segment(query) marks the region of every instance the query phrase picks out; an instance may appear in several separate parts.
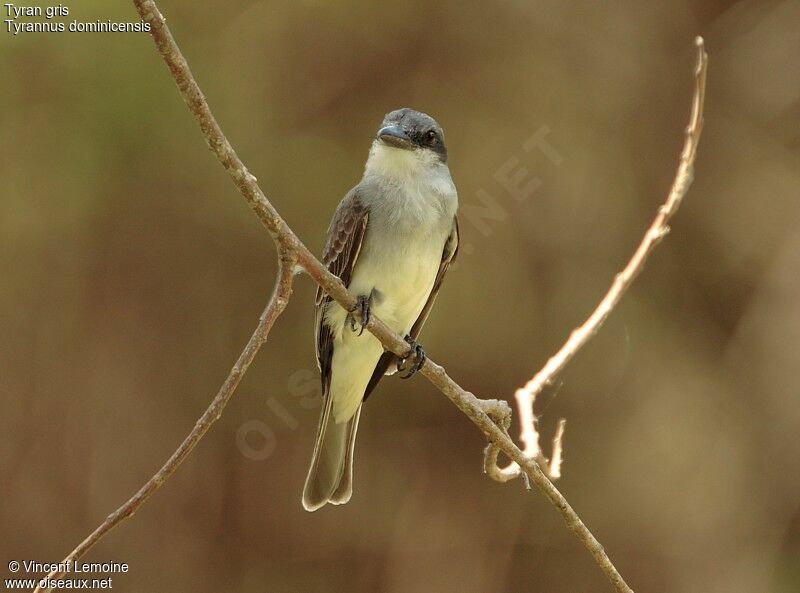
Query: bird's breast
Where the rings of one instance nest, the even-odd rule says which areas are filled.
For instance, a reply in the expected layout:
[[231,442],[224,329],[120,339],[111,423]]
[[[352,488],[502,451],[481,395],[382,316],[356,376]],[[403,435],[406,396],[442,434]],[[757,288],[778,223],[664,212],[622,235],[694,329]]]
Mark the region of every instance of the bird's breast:
[[[391,228],[379,232],[371,219],[369,229],[360,253],[348,288],[354,295],[373,295],[372,312],[398,333],[406,334],[418,317],[429,296],[438,271],[445,242],[449,233],[428,229],[423,233],[413,234],[403,233]],[[336,336],[340,336],[345,324],[346,311],[333,304],[326,317]]]
[[380,256],[364,260],[363,273],[359,273],[353,283],[366,292],[374,290],[373,311],[396,331],[406,333],[417,318],[431,291],[441,258],[441,245],[438,249],[431,244],[411,245],[400,248],[392,253],[383,251]]
[[[402,183],[374,180],[364,185],[361,195],[369,210],[369,220],[366,233],[348,287],[356,295],[373,295],[372,312],[398,333],[406,334],[418,317],[430,294],[439,268],[445,243],[450,233],[457,204],[457,197],[448,173],[444,181],[435,176]],[[325,317],[335,336],[340,338],[345,325],[346,311],[333,303]]]

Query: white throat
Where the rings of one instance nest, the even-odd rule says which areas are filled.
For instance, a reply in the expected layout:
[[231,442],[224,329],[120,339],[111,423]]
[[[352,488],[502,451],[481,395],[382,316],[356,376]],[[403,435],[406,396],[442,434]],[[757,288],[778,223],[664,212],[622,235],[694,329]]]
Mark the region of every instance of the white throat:
[[377,141],[372,144],[365,168],[365,178],[376,178],[395,185],[425,190],[448,195],[456,192],[446,163],[442,162],[437,154],[431,150],[421,149],[410,150],[392,147]]
[[382,217],[390,225],[398,225],[398,231],[419,232],[426,228],[440,228],[448,234],[457,206],[457,193],[448,168],[433,151],[422,149],[408,150],[387,146],[378,141],[373,143],[366,165],[363,182],[376,189],[363,196],[375,216]]

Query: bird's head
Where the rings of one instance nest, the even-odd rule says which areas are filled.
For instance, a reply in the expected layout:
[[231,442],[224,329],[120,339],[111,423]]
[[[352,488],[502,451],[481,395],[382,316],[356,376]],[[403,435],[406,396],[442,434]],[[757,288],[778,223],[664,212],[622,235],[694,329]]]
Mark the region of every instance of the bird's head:
[[447,167],[447,153],[442,129],[436,121],[428,115],[409,108],[403,108],[391,112],[386,115],[378,130],[372,145],[367,163],[367,172],[389,177],[423,174]]

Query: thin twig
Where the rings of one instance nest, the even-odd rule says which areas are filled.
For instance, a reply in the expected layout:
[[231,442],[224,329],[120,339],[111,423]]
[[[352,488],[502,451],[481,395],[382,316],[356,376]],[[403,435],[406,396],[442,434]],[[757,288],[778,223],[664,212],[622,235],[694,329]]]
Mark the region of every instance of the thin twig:
[[[218,419],[262,345],[266,342],[270,331],[275,321],[287,306],[292,290],[294,259],[291,254],[279,253],[279,268],[273,293],[259,320],[256,328],[215,397],[181,444],[159,470],[125,503],[112,513],[82,542],[65,558],[61,565],[70,566],[82,557],[101,539],[109,532],[125,520],[131,517],[150,496],[157,491],[194,449],[205,434]],[[64,575],[64,571],[53,571],[46,577],[47,581],[58,579]],[[34,593],[53,590],[48,584],[37,586]]]
[[[551,382],[598,331],[643,268],[648,257],[669,231],[669,222],[678,209],[693,180],[693,168],[703,124],[703,113],[708,59],[702,37],[696,37],[697,56],[694,91],[689,125],[686,129],[685,140],[676,174],[666,200],[659,210],[635,252],[622,271],[615,278],[609,290],[583,325],[573,331],[566,342],[529,381],[515,392],[521,428],[520,440],[525,444],[524,454],[529,458],[542,457],[533,409],[534,401],[544,387]],[[520,467],[516,462],[504,468],[491,469],[488,473],[500,481],[507,481],[520,475]],[[560,453],[563,428],[560,428],[554,440],[554,450]],[[496,451],[491,449],[486,453],[496,458]]]
[[[342,306],[352,309],[356,301],[339,279],[328,271],[303,244],[276,211],[229,143],[216,121],[199,87],[193,77],[161,14],[152,0],[133,0],[142,19],[151,25],[151,34],[159,52],[167,64],[187,105],[197,121],[209,145],[255,213],[273,237],[284,260],[291,259]],[[439,365],[428,358],[420,371],[476,424],[486,436],[489,442],[522,467],[525,473],[558,509],[568,526],[588,549],[618,592],[631,592],[601,546],[561,494],[545,475],[534,460],[527,458],[508,436],[507,429],[510,424],[499,418],[500,427],[485,411],[491,402],[479,399],[456,384]],[[128,516],[172,473],[179,463],[192,449],[221,411],[247,366],[240,365],[243,357],[248,365],[255,353],[248,345],[234,369],[240,369],[234,382],[225,381],[230,390],[217,406],[218,395],[192,433],[195,437],[185,449],[183,444],[170,460],[178,458],[166,473],[160,472],[127,504],[109,517],[94,533],[69,555],[67,559],[76,559],[82,555],[111,529]],[[386,349],[400,355],[409,354],[409,344],[373,315],[365,327],[382,342]],[[264,316],[253,336],[266,336],[261,327],[266,318],[274,322],[276,314]],[[288,274],[287,285],[291,287],[291,270],[282,265],[282,276]],[[505,414],[499,404],[493,411],[494,416]],[[278,299],[283,308],[286,304],[286,299]],[[119,512],[130,507],[130,512]],[[276,292],[284,285],[280,282]],[[202,424],[207,417],[212,420]]]

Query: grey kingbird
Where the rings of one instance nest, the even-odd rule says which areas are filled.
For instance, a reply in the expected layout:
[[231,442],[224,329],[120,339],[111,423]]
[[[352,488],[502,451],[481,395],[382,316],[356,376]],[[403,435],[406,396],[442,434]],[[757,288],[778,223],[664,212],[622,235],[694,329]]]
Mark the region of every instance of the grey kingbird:
[[424,363],[425,353],[416,341],[458,247],[457,193],[450,174],[442,129],[431,116],[406,108],[387,113],[372,143],[362,179],[340,202],[329,227],[322,261],[355,295],[365,324],[372,312],[391,328],[407,338],[414,359],[408,369],[371,334],[358,327],[352,311],[348,312],[319,289],[316,296],[315,329],[317,359],[321,377],[324,403],[302,501],[306,510],[313,511],[328,503],[345,504],[352,495],[353,451],[362,404],[384,375],[407,370],[403,378],[411,377]]

